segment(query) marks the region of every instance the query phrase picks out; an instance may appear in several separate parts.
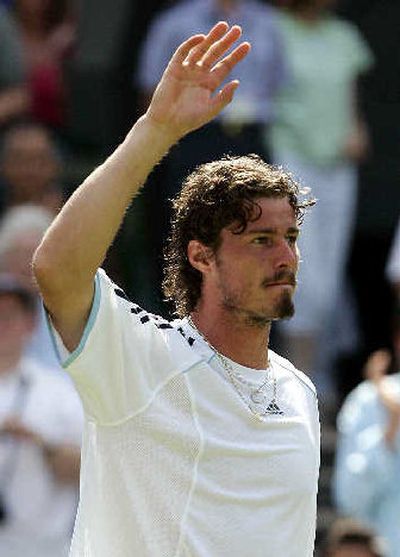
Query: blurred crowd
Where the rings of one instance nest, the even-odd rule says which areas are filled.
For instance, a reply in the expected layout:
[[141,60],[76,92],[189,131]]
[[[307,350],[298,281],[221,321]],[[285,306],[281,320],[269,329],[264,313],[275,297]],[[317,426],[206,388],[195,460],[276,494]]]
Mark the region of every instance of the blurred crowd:
[[[146,188],[128,212],[125,223],[105,263],[109,272],[141,305],[168,316],[169,310],[160,295],[161,251],[169,214],[169,200],[178,190],[185,175],[197,165],[225,154],[259,153],[269,162],[287,167],[318,201],[303,224],[300,243],[301,259],[295,318],[276,329],[272,343],[316,382],[322,402],[338,413],[338,440],[331,494],[339,520],[332,525],[321,548],[321,555],[332,557],[400,557],[400,196],[391,190],[395,165],[396,115],[400,116],[399,77],[396,83],[378,81],[384,76],[380,35],[371,22],[388,19],[387,42],[399,46],[393,53],[392,68],[398,67],[400,47],[395,35],[400,23],[400,13],[395,2],[336,2],[332,0],[190,0],[152,2],[139,18],[139,3],[120,2],[121,17],[107,17],[107,2],[101,18],[92,2],[78,4],[70,0],[3,0],[0,4],[0,554],[5,557],[61,557],[67,554],[78,499],[80,442],[84,418],[72,384],[63,373],[49,335],[47,318],[31,275],[30,260],[45,231],[71,191],[71,176],[80,178],[80,167],[96,163],[146,107],[167,61],[179,43],[190,34],[205,31],[218,20],[239,23],[253,51],[234,76],[242,82],[232,103],[217,120],[177,144],[149,179]],[[127,107],[119,126],[111,125],[109,106],[125,106],[115,90],[129,91]],[[372,223],[387,219],[383,226],[364,230],[359,217],[367,212]],[[364,192],[371,187],[382,190],[380,205],[367,202],[374,198]],[[379,137],[383,124],[388,147],[382,155]],[[101,129],[92,134],[84,119]],[[85,105],[89,90],[97,101]]]

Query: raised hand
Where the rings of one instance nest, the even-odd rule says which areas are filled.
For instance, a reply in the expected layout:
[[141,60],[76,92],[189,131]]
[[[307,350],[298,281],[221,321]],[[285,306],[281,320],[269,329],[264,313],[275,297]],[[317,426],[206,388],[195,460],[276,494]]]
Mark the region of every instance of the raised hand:
[[388,418],[384,434],[387,444],[390,448],[394,447],[400,426],[400,401],[398,397],[392,390],[385,380],[391,361],[390,351],[386,350],[378,350],[371,355],[368,360],[365,367],[365,375],[375,386],[380,400],[387,412]]
[[233,80],[217,91],[230,72],[250,51],[250,43],[244,42],[227,54],[229,50],[241,36],[241,30],[239,26],[229,27],[226,22],[219,22],[211,29],[207,35],[196,35],[191,37],[179,46],[169,63],[156,89],[146,115],[155,123],[164,127],[166,132],[177,139],[209,122],[230,102],[239,83],[237,80]]

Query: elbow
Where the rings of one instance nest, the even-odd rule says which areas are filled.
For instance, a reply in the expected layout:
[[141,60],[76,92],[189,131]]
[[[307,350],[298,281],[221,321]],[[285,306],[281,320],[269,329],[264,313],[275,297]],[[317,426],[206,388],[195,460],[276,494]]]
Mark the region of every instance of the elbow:
[[42,247],[42,243],[35,251],[31,263],[33,275],[36,282],[40,290],[44,283],[45,284],[48,278],[51,268],[49,261],[44,249]]
[[62,274],[60,271],[60,266],[47,247],[42,242],[36,250],[33,256],[31,264],[34,279],[43,297],[45,298],[47,294],[58,291],[62,285]]

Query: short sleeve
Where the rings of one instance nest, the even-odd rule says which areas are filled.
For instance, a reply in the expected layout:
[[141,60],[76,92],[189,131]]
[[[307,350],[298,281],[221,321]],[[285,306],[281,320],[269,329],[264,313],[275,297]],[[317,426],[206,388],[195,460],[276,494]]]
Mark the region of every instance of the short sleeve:
[[[157,316],[150,314],[128,299],[123,290],[113,283],[103,270],[98,270],[95,281],[95,292],[91,310],[85,329],[78,347],[64,359],[58,348],[63,366],[71,376],[80,395],[86,414],[97,422],[104,424],[113,424],[122,422],[145,408],[151,401],[157,392],[170,378],[193,365],[198,359],[180,333],[167,321]],[[53,337],[55,332],[51,325]]]

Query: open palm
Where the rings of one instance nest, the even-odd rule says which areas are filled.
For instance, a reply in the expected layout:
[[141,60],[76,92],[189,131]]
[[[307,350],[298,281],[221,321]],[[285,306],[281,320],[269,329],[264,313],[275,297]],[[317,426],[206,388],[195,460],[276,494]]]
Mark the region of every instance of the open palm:
[[193,36],[180,45],[171,59],[153,96],[147,114],[153,121],[165,127],[168,132],[178,139],[187,133],[198,128],[211,120],[232,100],[234,92],[238,85],[238,81],[232,81],[224,86],[220,91],[216,92],[232,69],[246,56],[250,49],[249,43],[244,42],[227,55],[226,53],[241,36],[241,29],[237,26],[229,27],[227,23],[221,22],[215,25],[206,36],[198,35]]

